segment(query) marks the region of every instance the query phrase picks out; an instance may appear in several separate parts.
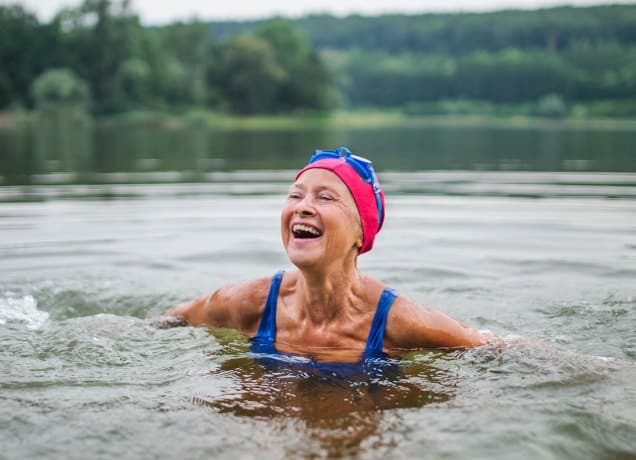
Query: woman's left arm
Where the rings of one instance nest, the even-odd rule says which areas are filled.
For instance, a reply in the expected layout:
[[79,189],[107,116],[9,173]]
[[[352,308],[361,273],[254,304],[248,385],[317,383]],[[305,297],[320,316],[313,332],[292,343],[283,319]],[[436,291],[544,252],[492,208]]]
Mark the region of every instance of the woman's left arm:
[[396,300],[389,315],[385,336],[387,340],[387,345],[390,344],[397,348],[413,349],[418,348],[442,348],[475,347],[487,344],[495,339],[492,335],[465,326],[443,313],[424,306],[403,296],[399,296]]

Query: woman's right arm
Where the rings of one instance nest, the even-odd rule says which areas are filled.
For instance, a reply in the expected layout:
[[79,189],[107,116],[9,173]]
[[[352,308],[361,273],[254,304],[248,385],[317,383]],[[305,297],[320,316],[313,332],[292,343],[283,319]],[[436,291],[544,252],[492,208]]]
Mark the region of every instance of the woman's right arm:
[[232,328],[249,335],[255,333],[262,313],[271,278],[259,279],[225,286],[208,295],[197,298],[191,301],[177,305],[165,313],[165,316],[183,318],[189,325],[196,326],[205,324],[220,327]]
[[218,291],[209,295],[197,298],[189,302],[182,303],[175,306],[164,314],[168,316],[183,318],[189,325],[196,326],[203,324],[208,324],[216,326],[220,326],[216,321],[224,319],[219,317],[221,312],[225,309],[220,305],[214,305],[213,298]]

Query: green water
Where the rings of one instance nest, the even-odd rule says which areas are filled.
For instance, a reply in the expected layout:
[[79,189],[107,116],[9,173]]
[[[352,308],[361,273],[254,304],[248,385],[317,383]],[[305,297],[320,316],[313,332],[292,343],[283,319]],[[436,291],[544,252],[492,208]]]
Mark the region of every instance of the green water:
[[[346,145],[373,158],[378,170],[412,171],[417,170],[558,171],[636,172],[636,127],[588,124],[580,126],[558,122],[520,125],[489,122],[474,124],[448,123],[429,123],[425,120],[397,125],[340,128],[336,123],[300,129],[216,129],[210,125],[179,123],[173,126],[158,121],[119,123],[54,118],[19,124],[10,129],[0,130],[0,174],[3,183],[16,185],[48,182],[91,183],[110,182],[205,181],[206,173],[222,171],[294,169],[300,167],[313,150]],[[111,177],[116,172],[130,175]]]

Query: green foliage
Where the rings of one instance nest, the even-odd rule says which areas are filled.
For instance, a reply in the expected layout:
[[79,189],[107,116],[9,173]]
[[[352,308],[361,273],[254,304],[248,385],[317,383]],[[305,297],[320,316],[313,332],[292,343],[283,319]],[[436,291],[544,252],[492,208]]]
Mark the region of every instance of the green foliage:
[[276,63],[273,50],[266,42],[250,36],[240,36],[231,40],[222,48],[219,54],[218,64],[213,72],[212,81],[219,86],[230,105],[237,112],[246,114],[271,112],[281,83],[285,76],[284,70]]
[[55,26],[39,25],[36,16],[17,5],[4,6],[0,5],[0,108],[7,107],[14,104],[30,104],[30,87],[34,79],[48,67],[63,65],[63,54],[59,32]]
[[261,26],[256,32],[255,36],[262,39],[269,44],[273,51],[276,62],[287,72],[291,72],[303,62],[309,53],[310,49],[307,37],[301,34],[290,22],[282,20],[272,20]]
[[536,113],[538,116],[552,118],[561,118],[567,115],[568,110],[565,103],[560,95],[556,94],[549,94],[539,99],[536,108]]
[[173,108],[184,112],[193,108],[247,114],[329,110],[339,103],[354,107],[402,107],[407,113],[506,113],[515,105],[518,112],[547,116],[593,116],[597,114],[627,116],[636,90],[636,5],[620,5],[585,8],[566,7],[532,11],[506,11],[477,14],[388,15],[376,17],[315,15],[299,19],[224,23],[180,22],[157,28],[142,27],[128,0],[84,0],[80,7],[61,10],[49,24],[40,24],[35,16],[19,6],[0,6],[0,109],[20,105],[32,106],[35,102],[35,80],[47,70],[63,68],[73,72],[46,83],[58,88],[46,97],[64,97],[62,87],[77,77],[85,82],[92,97],[92,111],[101,114]]
[[[516,105],[524,112],[546,94],[560,94],[565,100],[583,103],[601,98],[609,105],[614,99],[617,109],[621,101],[636,94],[636,5],[615,5],[587,8],[564,7],[533,11],[505,11],[475,14],[388,15],[376,17],[352,16],[341,18],[325,15],[315,15],[297,20],[295,24],[307,33],[310,41],[320,52],[338,91],[346,97],[348,104],[357,107],[411,107],[431,107],[434,111],[445,110],[438,101],[479,100],[506,106]],[[240,23],[211,24],[218,38],[259,28],[262,22]]]
[[300,109],[321,110],[328,108],[331,100],[331,85],[328,73],[319,56],[311,50],[305,37],[301,34],[287,21],[277,20],[266,23],[252,35],[239,35],[217,46],[215,56],[208,70],[208,80],[210,88],[217,88],[222,100],[222,105],[237,113],[246,114],[287,112]]
[[[280,20],[265,23],[258,31],[216,44],[207,25],[201,22],[177,23],[161,28],[144,28],[131,10],[129,0],[84,0],[80,7],[61,10],[49,25],[40,25],[35,16],[16,6],[0,6],[0,57],[4,65],[0,70],[0,109],[16,103],[31,104],[30,88],[37,76],[47,69],[67,68],[87,83],[93,98],[93,111],[103,114],[133,110],[197,107],[221,109],[244,114],[292,111],[299,109],[324,109],[328,107],[332,91],[329,76],[318,54],[312,51],[307,38],[289,22]],[[67,97],[62,95],[64,85],[72,80],[71,73],[47,75],[46,84],[56,86],[56,90],[47,89],[46,97]]]
[[491,103],[483,101],[459,100],[439,100],[441,101],[421,102],[413,102],[405,105],[404,112],[409,115],[477,115],[482,116],[497,115],[495,106]]
[[585,101],[599,98],[620,100],[636,94],[636,46],[612,45],[591,45],[589,50],[584,46],[558,54],[543,50],[526,50],[510,48],[495,52],[481,51],[458,56],[433,54],[365,52],[360,50],[342,51],[327,50],[324,54],[325,60],[329,65],[331,73],[336,76],[334,83],[340,91],[348,96],[349,103],[355,106],[378,106],[391,107],[427,101],[452,100],[485,100],[500,104],[522,104],[534,102],[546,94],[560,94],[569,101]]
[[572,115],[576,118],[603,118],[607,117],[626,118],[636,118],[636,99],[632,98],[628,99],[621,99],[620,101],[612,100],[598,100],[575,104],[572,109]]
[[86,108],[90,100],[90,93],[87,83],[79,78],[69,69],[64,68],[60,69],[52,69],[48,70],[38,77],[33,84],[32,91],[37,106],[41,108],[52,105],[59,105],[74,106],[82,108]]
[[131,58],[123,62],[119,67],[117,75],[118,78],[117,85],[121,91],[125,94],[126,99],[132,103],[145,101],[149,99],[149,92],[151,88],[152,73],[150,67],[147,62],[139,58]]
[[632,5],[613,5],[588,8],[563,7],[531,11],[501,11],[484,13],[402,15],[391,15],[372,17],[351,16],[343,19],[327,15],[315,15],[298,20],[297,25],[307,32],[313,45],[320,49],[361,49],[367,51],[397,53],[409,52],[431,54],[462,55],[480,50],[494,52],[511,47],[523,49],[546,49],[552,51],[564,50],[583,40],[599,43],[617,41],[626,44],[636,44],[636,8]]
[[496,102],[516,102],[533,100],[544,94],[552,92],[566,92],[568,83],[568,70],[561,59],[551,53],[537,52],[523,52],[517,49],[507,49],[500,52],[492,53],[478,52],[459,60],[456,81],[463,83],[457,89],[457,96],[465,98],[474,99],[478,98],[490,100]]
[[176,23],[152,32],[158,37],[164,62],[155,74],[163,79],[162,93],[167,103],[175,105],[202,106],[206,104],[214,103],[213,90],[206,85],[206,72],[208,68],[214,66],[215,52],[213,40],[207,25],[196,20],[188,23]]
[[336,104],[335,100],[336,96],[331,89],[331,83],[329,74],[317,53],[310,53],[291,70],[284,96],[284,107],[293,108],[295,105],[300,108],[320,110],[326,110],[332,107]]
[[123,95],[120,91],[120,69],[125,62],[134,57],[142,40],[143,30],[137,18],[130,12],[127,0],[85,0],[78,8],[61,10],[52,22],[63,36],[62,45],[65,52],[64,66],[73,69],[78,75],[89,83],[95,102],[95,109],[99,112],[118,110],[124,106]]
[[331,84],[329,75],[319,56],[311,50],[307,37],[300,33],[289,21],[273,20],[264,24],[257,30],[255,36],[265,41],[272,49],[276,63],[284,73],[278,91],[278,96],[273,111],[300,109],[314,109],[321,110],[329,108],[331,102],[330,97],[330,88]]

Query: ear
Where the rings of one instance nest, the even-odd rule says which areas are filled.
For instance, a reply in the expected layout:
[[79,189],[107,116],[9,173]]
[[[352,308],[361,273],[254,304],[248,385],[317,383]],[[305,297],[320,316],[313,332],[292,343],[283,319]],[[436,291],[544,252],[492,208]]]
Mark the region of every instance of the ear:
[[363,240],[362,236],[359,236],[356,240],[354,246],[358,251],[362,248],[363,244]]
[[354,246],[358,251],[362,248],[364,240],[363,239],[363,233],[361,225],[359,221],[358,220],[357,231],[357,236],[355,241]]

